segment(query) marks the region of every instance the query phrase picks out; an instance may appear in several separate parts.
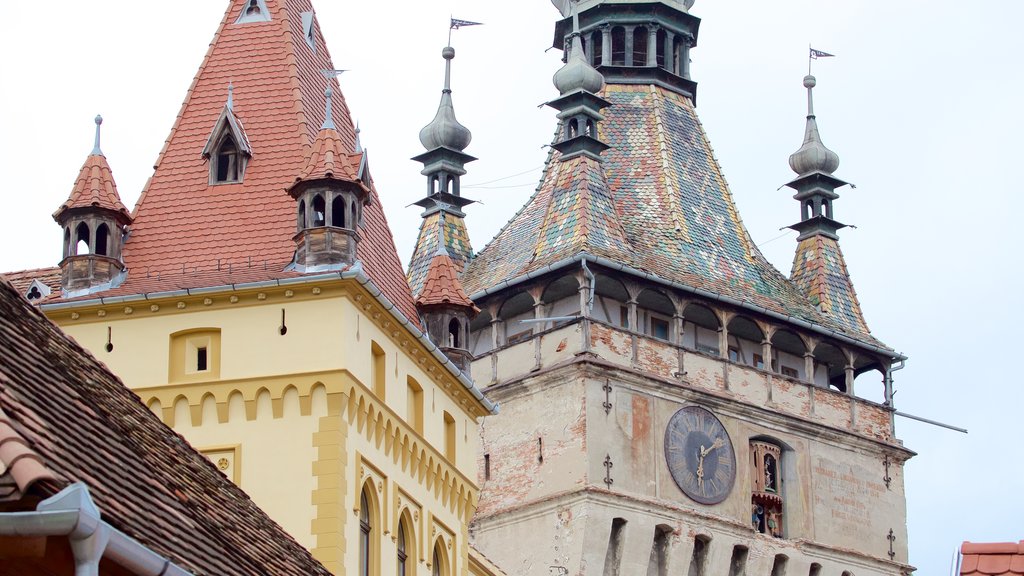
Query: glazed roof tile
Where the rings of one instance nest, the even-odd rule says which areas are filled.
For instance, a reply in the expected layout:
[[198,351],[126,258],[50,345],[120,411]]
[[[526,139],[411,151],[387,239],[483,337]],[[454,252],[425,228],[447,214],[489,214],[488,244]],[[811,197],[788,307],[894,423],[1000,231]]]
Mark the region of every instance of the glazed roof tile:
[[[122,252],[129,275],[117,293],[144,293],[156,278],[170,278],[186,270],[268,265],[266,279],[277,278],[294,257],[295,201],[285,192],[303,172],[326,114],[325,79],[321,71],[334,68],[318,26],[315,35],[315,51],[306,43],[301,14],[312,10],[310,0],[266,0],[271,21],[234,24],[247,0],[232,0],[189,91],[156,163],[156,169],[136,205],[131,233]],[[364,209],[357,255],[369,277],[411,322],[418,325],[416,310],[377,192],[371,189],[370,202]],[[209,185],[209,164],[201,152],[222,112],[229,82],[233,85],[233,113],[242,121],[253,152],[241,183]],[[355,133],[345,99],[332,78],[335,133],[332,140],[347,153],[355,152]]]
[[449,255],[445,253],[438,253],[431,261],[427,278],[422,291],[416,300],[417,306],[446,305],[462,306],[478,310],[466,294],[460,281],[457,268]]
[[[600,165],[578,164],[565,173],[554,151],[549,157],[538,191],[468,266],[462,281],[470,295],[499,285],[504,281],[542,269],[546,265],[603,247],[609,260],[646,272],[670,282],[722,294],[744,303],[834,330],[870,346],[882,346],[869,333],[819,313],[797,286],[769,264],[749,237],[690,99],[658,86],[608,84],[600,95],[613,104],[604,111],[606,119],[599,124],[599,138],[611,146]],[[595,166],[602,167],[607,184],[607,205],[603,205],[601,178],[594,174]],[[597,235],[583,221],[607,224],[607,228]],[[616,214],[622,235],[613,223],[601,217]]]
[[[438,251],[438,228],[442,213],[438,211],[422,219],[416,246],[411,257],[407,274],[407,280],[413,294],[421,294],[432,262]],[[463,272],[467,262],[474,256],[464,217],[446,213],[444,217],[444,238],[445,248],[459,274]]]
[[80,171],[68,199],[52,214],[56,221],[65,211],[78,208],[100,208],[114,213],[121,224],[127,224],[131,222],[131,216],[121,200],[109,165],[105,157],[100,154],[91,154],[87,158]]
[[196,574],[248,575],[257,574],[293,575],[329,574],[315,559],[187,442],[153,415],[144,404],[99,362],[22,299],[8,282],[0,280],[0,459],[10,470],[0,478],[0,491],[6,492],[7,510],[31,510],[38,499],[52,496],[75,481],[85,482],[105,521],[184,569]]
[[846,328],[848,332],[869,333],[838,241],[820,234],[803,239],[798,245],[790,278],[807,296],[809,300],[821,313]]
[[1024,540],[1017,543],[973,543],[966,541],[962,544],[961,551],[960,576],[1024,576]]

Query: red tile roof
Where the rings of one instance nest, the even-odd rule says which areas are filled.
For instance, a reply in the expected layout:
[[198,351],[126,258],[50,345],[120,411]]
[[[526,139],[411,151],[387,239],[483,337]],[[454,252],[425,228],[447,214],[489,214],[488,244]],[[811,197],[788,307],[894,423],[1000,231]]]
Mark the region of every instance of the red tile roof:
[[180,436],[157,419],[142,402],[100,363],[18,295],[10,284],[0,279],[0,460],[8,470],[0,477],[0,489],[7,511],[32,510],[39,499],[50,497],[77,480],[86,483],[105,521],[191,573],[248,576],[256,574],[293,575],[329,574],[314,558]]
[[108,210],[115,213],[121,224],[127,224],[131,222],[131,216],[119,197],[113,175],[105,157],[99,154],[91,154],[86,160],[79,173],[69,198],[53,214],[54,219],[58,218],[62,213],[69,209],[94,207]]
[[973,543],[965,541],[962,545],[961,552],[960,575],[965,576],[969,575],[1002,576],[1019,576],[1024,575],[1024,540],[1017,543]]
[[34,305],[59,298],[61,289],[61,271],[59,267],[51,267],[47,268],[35,269],[4,273],[0,273],[0,281],[5,280],[9,281],[21,296],[26,296],[33,282],[37,280],[49,287],[51,291],[51,295],[46,298],[34,301]]
[[[317,133],[325,118],[327,81],[321,71],[334,68],[318,26],[314,34],[315,50],[306,43],[301,14],[312,10],[311,0],[266,0],[271,21],[234,24],[248,0],[232,0],[190,89],[159,158],[154,173],[136,205],[131,233],[122,252],[129,275],[118,293],[142,293],[157,278],[167,278],[186,270],[239,269],[267,262],[267,280],[278,276],[293,259],[296,205],[286,191],[303,173]],[[376,190],[363,212],[364,222],[357,254],[368,276],[412,323],[419,325],[415,308]],[[201,153],[224,107],[230,82],[233,86],[233,112],[243,122],[252,151],[242,183],[209,185],[209,164]],[[346,154],[355,153],[355,130],[336,80],[332,79],[335,132],[332,145]]]
[[469,307],[478,312],[478,310],[466,294],[459,279],[459,272],[450,256],[440,252],[432,259],[423,290],[416,300],[417,306],[444,305],[453,305]]
[[362,153],[351,152],[336,129],[322,129],[314,142],[306,164],[296,178],[296,182],[326,179],[336,179],[354,182],[359,179],[358,168],[363,157]]

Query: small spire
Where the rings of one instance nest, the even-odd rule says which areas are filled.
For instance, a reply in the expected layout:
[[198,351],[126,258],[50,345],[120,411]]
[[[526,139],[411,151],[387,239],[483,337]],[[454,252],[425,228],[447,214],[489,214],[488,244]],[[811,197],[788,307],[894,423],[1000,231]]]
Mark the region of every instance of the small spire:
[[96,125],[95,134],[94,147],[90,155],[99,156],[104,156],[100,146],[101,136],[101,127],[103,120],[102,115],[97,115],[94,120]]
[[361,141],[361,131],[360,126],[358,120],[355,130],[355,152],[359,153],[363,152],[363,147]]
[[333,121],[332,101],[333,95],[333,89],[329,85],[325,92],[326,102],[326,107],[325,120],[321,128],[325,130],[329,129],[335,131],[336,127]]
[[813,89],[816,85],[816,78],[810,74],[804,78],[803,85],[807,88],[808,96],[808,111],[804,142],[799,150],[789,157],[790,168],[799,175],[815,172],[823,172],[827,174],[833,174],[839,165],[839,156],[823,144],[816,121],[813,106]]
[[228,110],[233,112],[233,93],[234,91],[233,84],[229,82],[228,91],[228,96],[226,106]]
[[574,91],[581,90],[592,93],[597,93],[604,87],[604,76],[587,62],[586,56],[582,44],[579,21],[578,4],[577,0],[571,0],[571,11],[573,23],[573,30],[571,36],[571,47],[565,65],[554,74],[553,81],[560,94],[564,95]]
[[468,146],[472,138],[471,132],[456,119],[451,94],[451,60],[456,56],[453,47],[447,46],[442,50],[442,56],[446,61],[445,80],[440,104],[435,118],[421,130],[419,135],[421,143],[428,151],[441,147],[462,151]]

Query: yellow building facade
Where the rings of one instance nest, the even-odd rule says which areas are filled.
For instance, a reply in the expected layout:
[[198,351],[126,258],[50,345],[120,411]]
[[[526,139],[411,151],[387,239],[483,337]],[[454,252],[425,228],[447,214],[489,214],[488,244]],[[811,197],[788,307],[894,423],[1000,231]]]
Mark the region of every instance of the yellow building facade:
[[[395,249],[359,138],[336,80],[326,72],[334,69],[309,0],[231,0],[142,196],[130,213],[120,201],[110,167],[99,146],[99,134],[69,198],[54,215],[65,236],[60,270],[36,271],[12,279],[32,282],[41,309],[67,333],[109,367],[157,415],[209,459],[332,572],[365,576],[497,574],[497,570],[470,547],[468,525],[477,506],[476,459],[479,419],[496,411],[458,364],[427,335]],[[261,60],[247,57],[251,45],[261,45]]]

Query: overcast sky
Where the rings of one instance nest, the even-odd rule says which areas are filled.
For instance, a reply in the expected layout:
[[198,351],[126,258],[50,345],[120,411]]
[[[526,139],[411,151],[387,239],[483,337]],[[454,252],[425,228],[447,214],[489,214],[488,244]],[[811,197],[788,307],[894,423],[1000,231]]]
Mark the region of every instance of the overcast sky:
[[[917,455],[906,467],[911,559],[923,575],[946,574],[960,541],[1016,541],[1024,538],[1024,458],[1019,456],[1024,396],[1016,339],[1021,333],[1022,260],[1015,236],[1024,205],[1015,176],[1022,157],[1021,55],[1024,2],[789,0],[698,0],[691,12],[703,19],[691,73],[699,85],[698,110],[753,239],[779,269],[789,274],[796,234],[779,231],[798,219],[798,205],[780,185],[792,178],[786,159],[801,144],[806,106],[803,86],[808,42],[838,57],[816,62],[816,110],[824,141],[843,159],[837,175],[858,185],[844,190],[834,209],[838,220],[857,226],[841,231],[841,243],[868,322],[877,337],[912,358],[895,376],[899,410],[971,429],[969,436],[898,418],[897,434]],[[4,200],[0,218],[0,271],[52,266],[59,262],[61,232],[50,216],[67,195],[91,147],[96,113],[105,115],[103,146],[126,206],[135,203],[227,4],[210,0],[88,2],[53,0],[42,5],[17,1],[5,6],[8,23],[0,37],[0,170]],[[561,53],[549,48],[557,15],[549,1],[487,2],[470,0],[369,2],[319,0],[315,6],[336,67],[350,70],[340,80],[351,110],[361,124],[363,139],[403,261],[409,259],[419,220],[418,209],[404,207],[425,193],[419,165],[408,159],[422,151],[416,134],[433,116],[439,96],[449,15],[487,24],[455,31],[454,96],[458,118],[475,133],[468,152],[481,159],[471,164],[462,191],[482,203],[468,207],[470,234],[479,251],[534,190],[555,124],[554,110],[537,106],[557,95],[550,82]],[[857,391],[878,398],[881,386],[868,390]]]

